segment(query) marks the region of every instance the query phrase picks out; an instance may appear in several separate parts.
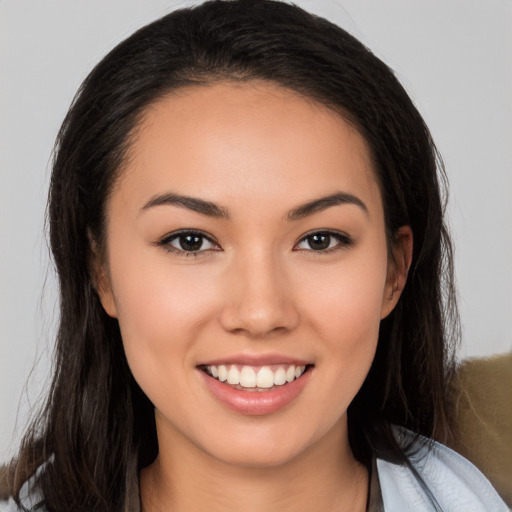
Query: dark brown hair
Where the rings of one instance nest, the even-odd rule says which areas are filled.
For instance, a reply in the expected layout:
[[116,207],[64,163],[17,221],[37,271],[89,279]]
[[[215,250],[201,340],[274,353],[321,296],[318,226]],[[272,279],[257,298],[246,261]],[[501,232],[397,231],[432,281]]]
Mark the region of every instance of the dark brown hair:
[[338,111],[358,129],[369,145],[383,197],[388,243],[392,248],[397,228],[409,224],[414,234],[413,259],[408,281],[397,307],[381,324],[377,353],[367,379],[349,409],[349,437],[355,456],[367,465],[373,455],[400,463],[407,463],[407,454],[396,442],[391,425],[399,425],[429,437],[442,437],[447,431],[444,390],[457,323],[453,285],[451,247],[443,219],[444,205],[439,183],[445,179],[442,165],[425,123],[391,70],[350,34],[331,23],[286,3],[269,0],[212,1],[193,8],[176,11],[137,31],[108,54],[85,79],[63,123],[55,148],[48,211],[51,247],[60,282],[60,319],[55,356],[55,372],[46,406],[27,433],[15,465],[13,489],[19,500],[20,485],[39,468],[37,479],[48,511],[120,511],[124,507],[129,479],[141,468],[152,462],[158,453],[153,407],[133,378],[127,364],[117,321],[104,313],[90,276],[91,237],[102,247],[105,234],[105,202],[120,170],[134,130],[146,108],[169,91],[192,84],[208,84],[224,80],[266,80],[288,88]]

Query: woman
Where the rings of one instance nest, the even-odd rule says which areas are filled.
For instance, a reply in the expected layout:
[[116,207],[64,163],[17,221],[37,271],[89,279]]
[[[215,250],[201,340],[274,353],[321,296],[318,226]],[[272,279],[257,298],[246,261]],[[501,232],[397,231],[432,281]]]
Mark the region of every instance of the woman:
[[23,506],[44,510],[289,510],[506,510],[490,485],[467,461],[427,439],[448,436],[443,387],[450,368],[454,308],[450,246],[443,220],[436,151],[425,124],[391,71],[348,33],[283,2],[212,1],[171,14],[138,31],[109,54],[86,79],[65,120],[58,139],[49,200],[50,241],[60,280],[61,310],[56,371],[46,409],[26,437],[13,470],[11,511]]

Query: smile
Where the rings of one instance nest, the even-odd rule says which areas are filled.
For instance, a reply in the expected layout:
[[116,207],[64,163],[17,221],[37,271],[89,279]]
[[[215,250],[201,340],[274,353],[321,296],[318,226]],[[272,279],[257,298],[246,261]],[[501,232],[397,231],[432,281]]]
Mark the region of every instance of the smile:
[[292,404],[298,397],[311,379],[315,365],[304,361],[285,362],[280,358],[267,357],[263,360],[252,360],[242,357],[238,363],[236,358],[229,361],[208,362],[197,367],[207,390],[219,402],[233,411],[246,415],[262,415],[274,413]]
[[294,381],[302,376],[308,367],[307,365],[297,365],[289,364],[264,366],[259,367],[244,365],[205,365],[202,370],[220,382],[229,384],[237,389],[252,391],[267,391]]

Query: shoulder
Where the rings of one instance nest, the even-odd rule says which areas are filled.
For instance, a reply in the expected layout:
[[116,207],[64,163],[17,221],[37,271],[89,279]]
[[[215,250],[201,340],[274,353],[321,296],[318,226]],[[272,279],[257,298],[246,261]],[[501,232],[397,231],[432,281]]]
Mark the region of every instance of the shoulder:
[[46,509],[43,503],[42,495],[37,485],[37,477],[38,471],[35,476],[34,476],[23,485],[20,491],[20,499],[22,506],[19,506],[12,497],[0,500],[0,512],[45,512]]
[[16,504],[13,499],[8,499],[10,500],[1,500],[0,503],[0,512],[16,512],[24,510],[20,508],[16,505]]
[[[424,512],[433,510],[429,494],[436,500],[441,509],[446,512],[509,512],[508,508],[486,478],[476,467],[463,457],[452,450],[436,442],[420,438],[417,451],[409,458],[412,466],[424,483],[424,487],[409,467],[388,462],[377,458],[377,468],[385,510]],[[402,437],[410,439],[412,434],[400,430]]]
[[22,507],[18,506],[14,499],[12,498],[5,500],[0,500],[0,512],[45,512],[46,508],[40,504],[34,504],[35,500],[33,496],[29,496],[26,500],[22,501]]
[[45,512],[46,508],[40,504],[34,505],[34,501],[32,497],[28,497],[28,500],[22,501],[23,507],[18,506],[16,502],[11,498],[7,500],[0,500],[0,512]]

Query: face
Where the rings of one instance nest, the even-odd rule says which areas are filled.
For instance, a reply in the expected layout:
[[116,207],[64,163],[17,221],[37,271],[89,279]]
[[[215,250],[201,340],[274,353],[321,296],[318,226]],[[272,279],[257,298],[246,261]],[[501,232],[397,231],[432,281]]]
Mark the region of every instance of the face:
[[[107,248],[98,278],[100,298],[108,314],[118,319],[129,365],[138,383],[155,406],[160,448],[177,443],[227,463],[250,466],[271,466],[289,461],[327,440],[346,436],[346,410],[365,378],[375,353],[380,320],[392,310],[404,283],[405,272],[390,266],[381,197],[365,139],[340,116],[318,104],[272,84],[251,82],[192,87],[174,92],[149,108],[138,128],[126,164],[107,204]],[[401,239],[411,240],[405,227]]]

